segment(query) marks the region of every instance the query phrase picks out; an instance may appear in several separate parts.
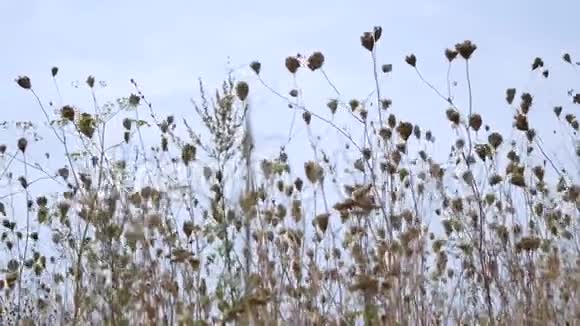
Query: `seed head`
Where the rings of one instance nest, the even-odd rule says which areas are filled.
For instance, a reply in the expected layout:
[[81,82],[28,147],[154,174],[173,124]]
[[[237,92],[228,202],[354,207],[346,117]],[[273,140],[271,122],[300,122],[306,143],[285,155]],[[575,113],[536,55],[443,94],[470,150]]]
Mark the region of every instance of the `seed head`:
[[17,84],[24,89],[28,90],[31,89],[31,82],[28,76],[21,76],[16,79]]
[[237,83],[236,88],[236,94],[241,101],[244,101],[247,97],[249,93],[249,87],[247,83],[243,81],[241,81]]
[[56,77],[57,73],[58,75],[59,68],[55,66],[56,67],[52,67],[51,72],[52,77]]
[[528,120],[526,115],[522,114],[518,114],[515,118],[515,120],[514,124],[517,129],[523,131],[527,131],[529,128]]
[[538,57],[536,57],[533,62],[532,65],[532,71],[538,68],[540,68],[544,66],[544,63],[542,59]]
[[411,55],[407,55],[405,59],[406,63],[413,67],[416,67],[416,64],[417,60],[415,55],[413,54],[409,54]]
[[303,119],[306,123],[308,125],[310,124],[311,120],[311,116],[312,116],[310,112],[308,111],[304,111],[302,115]]
[[480,114],[476,113],[473,113],[469,118],[469,126],[476,131],[479,131],[482,125],[482,119]]
[[137,95],[133,94],[132,93],[129,97],[129,104],[134,107],[138,106],[140,102],[141,99],[142,98]]
[[445,51],[445,55],[449,62],[451,62],[455,59],[458,54],[459,53],[455,50],[447,48]]
[[20,151],[24,153],[27,147],[28,142],[27,141],[25,138],[20,138],[17,143],[17,146]]
[[566,62],[570,64],[572,63],[570,54],[568,53],[564,53],[562,57],[562,59]]
[[307,63],[308,68],[309,68],[313,71],[320,69],[323,65],[325,59],[323,54],[322,53],[317,51],[318,52],[315,52],[308,58]]
[[68,105],[65,105],[61,110],[61,117],[66,120],[73,121],[74,121],[75,112],[74,108]]
[[407,122],[400,122],[397,128],[397,131],[403,140],[407,141],[409,137],[413,131],[413,126],[411,123]]
[[464,42],[456,44],[455,48],[460,55],[466,60],[470,59],[470,58],[473,53],[477,48],[477,46],[469,40],[465,40]]
[[507,100],[508,104],[512,104],[513,101],[515,96],[516,90],[515,88],[508,88],[506,91],[506,102]]
[[492,132],[488,137],[488,141],[491,146],[495,149],[496,149],[502,144],[503,140],[503,139],[502,135],[496,132]]
[[365,32],[360,38],[361,44],[367,50],[372,52],[374,47],[375,41],[374,34],[369,32]]
[[562,107],[560,106],[555,106],[553,110],[556,116],[559,117],[560,117],[562,111]]
[[261,63],[257,61],[254,61],[250,63],[250,67],[255,73],[259,75],[261,68]]
[[377,42],[381,38],[382,32],[382,27],[380,26],[374,26],[373,31],[374,41]]
[[86,82],[89,87],[92,88],[94,87],[95,79],[95,77],[93,76],[88,76]]
[[289,72],[293,74],[296,73],[296,72],[300,66],[300,62],[299,61],[296,57],[290,56],[288,57],[287,57],[285,61],[285,65]]
[[338,101],[336,99],[332,99],[327,103],[327,107],[330,109],[332,114],[335,114],[337,110],[338,106]]
[[450,121],[457,125],[460,121],[460,116],[459,112],[454,109],[450,108],[446,111],[446,115],[449,121]]

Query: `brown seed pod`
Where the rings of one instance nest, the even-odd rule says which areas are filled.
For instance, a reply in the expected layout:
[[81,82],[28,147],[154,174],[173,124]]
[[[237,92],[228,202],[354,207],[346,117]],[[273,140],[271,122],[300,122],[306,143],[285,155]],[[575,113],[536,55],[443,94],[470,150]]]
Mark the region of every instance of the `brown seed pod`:
[[528,120],[526,115],[522,114],[518,114],[515,118],[515,120],[514,124],[517,129],[523,131],[527,131],[529,128]]
[[308,58],[307,63],[308,68],[309,68],[313,71],[320,69],[323,65],[325,60],[324,56],[321,52],[317,51],[318,52],[315,52]]
[[327,103],[327,107],[330,109],[332,114],[335,114],[337,110],[338,106],[338,100],[334,99],[332,99]]
[[74,108],[68,105],[66,105],[62,107],[61,112],[61,117],[66,120],[73,121],[74,121],[75,113],[75,112]]
[[451,62],[457,57],[458,53],[456,50],[450,49],[448,47],[445,51],[445,55],[448,61]]
[[476,113],[473,113],[469,118],[469,126],[476,131],[479,131],[482,125],[482,119],[480,114]]
[[477,48],[477,46],[469,40],[465,40],[464,42],[456,44],[455,48],[460,55],[465,59],[468,60]]
[[293,74],[296,73],[296,72],[300,66],[300,62],[299,61],[296,57],[290,56],[285,59],[285,65],[289,72]]
[[372,52],[374,48],[375,40],[373,33],[367,32],[366,32],[360,37],[361,45],[367,50]]
[[460,116],[459,112],[452,108],[450,108],[446,111],[446,115],[448,119],[448,120],[457,125],[460,121]]
[[407,122],[400,122],[398,126],[397,127],[397,131],[401,137],[404,141],[407,141],[410,135],[412,134],[413,130],[413,126],[411,123]]
[[243,81],[241,81],[236,84],[236,94],[241,101],[244,101],[247,97],[249,93],[249,87],[247,83]]
[[502,135],[496,132],[492,133],[488,136],[488,141],[491,146],[495,149],[496,149],[502,144],[503,140],[503,139]]

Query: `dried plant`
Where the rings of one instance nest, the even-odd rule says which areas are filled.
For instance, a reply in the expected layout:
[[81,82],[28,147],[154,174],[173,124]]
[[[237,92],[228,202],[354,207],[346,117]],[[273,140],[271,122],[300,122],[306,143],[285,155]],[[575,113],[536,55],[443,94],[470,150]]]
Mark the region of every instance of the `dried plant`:
[[[360,37],[363,52],[371,54],[376,98],[345,99],[324,70],[325,54],[288,56],[278,69],[290,71],[294,85],[291,90],[276,91],[260,75],[264,67],[257,61],[248,64],[259,84],[229,76],[213,95],[199,81],[200,98],[191,101],[198,120],[159,115],[133,79],[134,93],[113,102],[99,104],[97,79],[89,75],[85,86],[94,106],[90,109],[61,102],[53,113],[37,95],[28,76],[17,77],[15,91],[27,90],[43,114],[51,139],[61,147],[45,154],[39,126],[30,122],[2,123],[4,129],[19,128],[21,135],[11,144],[0,145],[2,194],[0,201],[2,259],[0,315],[1,324],[209,325],[214,324],[257,325],[438,325],[442,324],[529,325],[572,325],[579,320],[580,272],[580,202],[578,128],[577,107],[580,95],[571,93],[572,101],[552,108],[563,136],[560,148],[548,148],[542,137],[548,133],[529,113],[541,106],[531,93],[522,92],[518,104],[515,87],[507,89],[503,95],[513,112],[497,118],[474,112],[469,68],[478,46],[467,40],[445,50],[448,65],[462,64],[456,56],[466,59],[467,103],[456,103],[449,88],[447,97],[422,76],[413,53],[403,59],[417,74],[420,81],[441,98],[440,118],[449,120],[454,138],[447,162],[438,157],[443,149],[431,130],[396,115],[400,109],[380,93],[377,62],[383,28],[377,26]],[[275,156],[257,159],[254,152],[257,143],[250,119],[250,100],[261,85],[288,103],[288,109],[300,112],[308,133],[312,157],[296,164],[296,154],[283,147]],[[309,68],[304,74],[322,74],[336,95],[321,112],[309,109],[295,76],[302,65]],[[318,143],[316,133],[326,136],[345,146],[340,156]],[[513,118],[512,133],[493,128],[495,120]],[[345,115],[352,123],[348,129],[339,126],[334,119]],[[544,59],[534,58],[531,69],[544,68]],[[58,93],[58,67],[50,70]],[[575,152],[561,153],[570,139]],[[385,74],[393,71],[392,63],[380,67]],[[564,63],[571,63],[571,54],[563,54]]]

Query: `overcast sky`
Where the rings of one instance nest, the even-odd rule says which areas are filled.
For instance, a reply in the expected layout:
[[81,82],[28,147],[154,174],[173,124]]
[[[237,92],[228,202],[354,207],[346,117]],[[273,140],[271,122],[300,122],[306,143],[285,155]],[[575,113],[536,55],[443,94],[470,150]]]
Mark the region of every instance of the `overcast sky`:
[[[50,77],[50,68],[57,65],[64,99],[81,106],[90,103],[88,90],[71,88],[72,81],[84,81],[90,73],[109,85],[97,93],[103,102],[132,92],[129,78],[135,78],[161,114],[192,115],[189,99],[197,94],[197,78],[203,78],[211,89],[225,77],[228,59],[235,66],[246,67],[253,59],[262,62],[262,75],[267,82],[284,93],[290,90],[293,81],[283,66],[285,56],[321,50],[326,56],[325,68],[346,99],[364,97],[373,87],[370,54],[360,46],[359,36],[377,24],[384,29],[378,55],[379,64],[391,63],[395,66],[391,75],[381,77],[384,95],[393,99],[392,111],[403,118],[417,122],[438,134],[449,132],[444,114],[446,106],[422,84],[404,60],[405,55],[415,52],[422,74],[444,91],[447,64],[442,50],[468,38],[478,45],[472,64],[475,110],[483,114],[485,121],[507,128],[511,122],[511,113],[504,102],[504,91],[508,86],[538,94],[531,120],[542,121],[554,105],[567,105],[566,89],[580,86],[580,73],[562,65],[561,54],[568,51],[580,61],[580,1],[464,1],[307,1],[125,1],[113,0],[91,1],[0,1],[0,104],[3,120],[38,119],[40,112],[28,94],[17,87],[13,80],[22,73],[30,76],[34,87],[47,102],[55,97]],[[277,148],[286,136],[291,115],[283,103],[256,83],[248,69],[238,70],[240,77],[249,79],[259,148]],[[298,75],[299,83],[307,89],[305,96],[312,110],[326,114],[323,104],[333,94],[321,75],[304,72]],[[545,82],[529,68],[535,56],[542,57],[551,71],[550,82]],[[464,65],[460,61],[452,71],[458,82],[457,99],[464,100]]]

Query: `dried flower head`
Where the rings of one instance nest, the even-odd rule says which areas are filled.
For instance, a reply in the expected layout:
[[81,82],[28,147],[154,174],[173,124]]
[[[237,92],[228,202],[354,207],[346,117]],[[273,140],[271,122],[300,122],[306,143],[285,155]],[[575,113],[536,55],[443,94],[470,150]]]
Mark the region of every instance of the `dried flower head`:
[[375,42],[374,34],[369,32],[364,32],[362,36],[360,37],[361,45],[366,49],[372,52],[374,48]]
[[446,112],[447,119],[456,125],[459,124],[460,120],[460,115],[458,111],[452,108],[449,108]]
[[313,71],[320,69],[323,65],[325,60],[324,56],[321,52],[317,51],[312,54],[307,60],[307,66]]
[[88,76],[86,82],[89,87],[92,88],[94,87],[95,79],[95,77],[93,76]]
[[502,135],[496,132],[492,132],[488,137],[488,141],[491,146],[495,149],[496,149],[502,144],[503,140],[503,139]]
[[300,66],[300,62],[299,61],[296,57],[292,56],[290,56],[285,59],[285,65],[289,72],[293,74],[296,73],[296,72]]
[[465,59],[468,60],[476,49],[477,49],[477,46],[469,40],[465,40],[464,42],[456,44],[455,48],[460,55]]
[[314,221],[322,233],[325,233],[327,229],[330,215],[331,214],[325,213],[324,214],[320,214],[316,216]]
[[56,77],[57,73],[58,75],[59,68],[55,66],[56,67],[52,67],[51,69],[51,73],[52,77]]
[[307,178],[311,183],[316,184],[317,182],[322,180],[324,175],[324,171],[321,166],[317,163],[313,161],[309,161],[304,164],[305,172]]
[[528,120],[526,115],[522,114],[519,114],[515,116],[515,120],[514,125],[517,129],[523,131],[527,131],[529,128]]
[[414,54],[409,54],[411,55],[407,55],[405,59],[406,63],[413,67],[416,67],[417,58],[416,57]]
[[137,95],[133,94],[132,93],[129,97],[129,105],[135,107],[137,107],[140,103],[141,97]]
[[480,114],[476,113],[473,113],[469,118],[469,126],[476,131],[479,131],[482,125],[482,119]]
[[244,81],[241,81],[236,84],[236,94],[241,101],[245,101],[249,93],[249,88],[248,84]]
[[330,110],[332,114],[335,114],[337,110],[338,106],[338,100],[336,99],[331,99],[327,104],[327,106]]
[[407,122],[400,122],[398,126],[397,127],[397,131],[401,137],[404,141],[407,141],[410,135],[412,134],[413,130],[413,126],[411,123]]
[[66,105],[61,108],[61,117],[66,120],[73,121],[74,121],[75,113],[75,112],[74,108],[68,105]]
[[516,89],[514,88],[508,88],[506,91],[506,100],[508,104],[512,104],[515,97]]
[[91,114],[87,113],[82,113],[78,122],[78,127],[82,134],[89,138],[92,138],[95,130],[95,122]]
[[304,111],[302,115],[303,119],[306,123],[308,125],[310,124],[312,115],[309,111]]
[[572,63],[570,54],[568,53],[564,53],[562,57],[562,59],[566,62],[570,64]]
[[250,67],[255,73],[259,75],[261,68],[261,63],[257,61],[254,61],[250,63]]
[[451,62],[455,59],[458,54],[459,53],[455,50],[447,48],[446,50],[445,48],[445,55],[448,61]]
[[20,151],[24,153],[27,147],[28,141],[24,138],[20,138],[17,143],[17,146]]
[[540,68],[544,66],[544,63],[542,59],[538,57],[536,57],[533,62],[532,65],[532,71],[538,68]]
[[31,89],[31,82],[28,76],[19,76],[16,80],[17,84],[24,89],[28,90]]
[[187,144],[183,146],[181,156],[182,160],[185,165],[189,165],[191,161],[195,160],[196,156],[196,147],[191,144]]
[[390,114],[387,120],[388,124],[390,128],[395,128],[396,124],[397,121],[395,116],[394,114]]
[[562,106],[557,106],[555,107],[554,107],[553,111],[557,117],[560,117],[562,110]]
[[382,27],[380,26],[374,26],[373,29],[373,34],[375,42],[379,41],[381,37],[382,33]]

